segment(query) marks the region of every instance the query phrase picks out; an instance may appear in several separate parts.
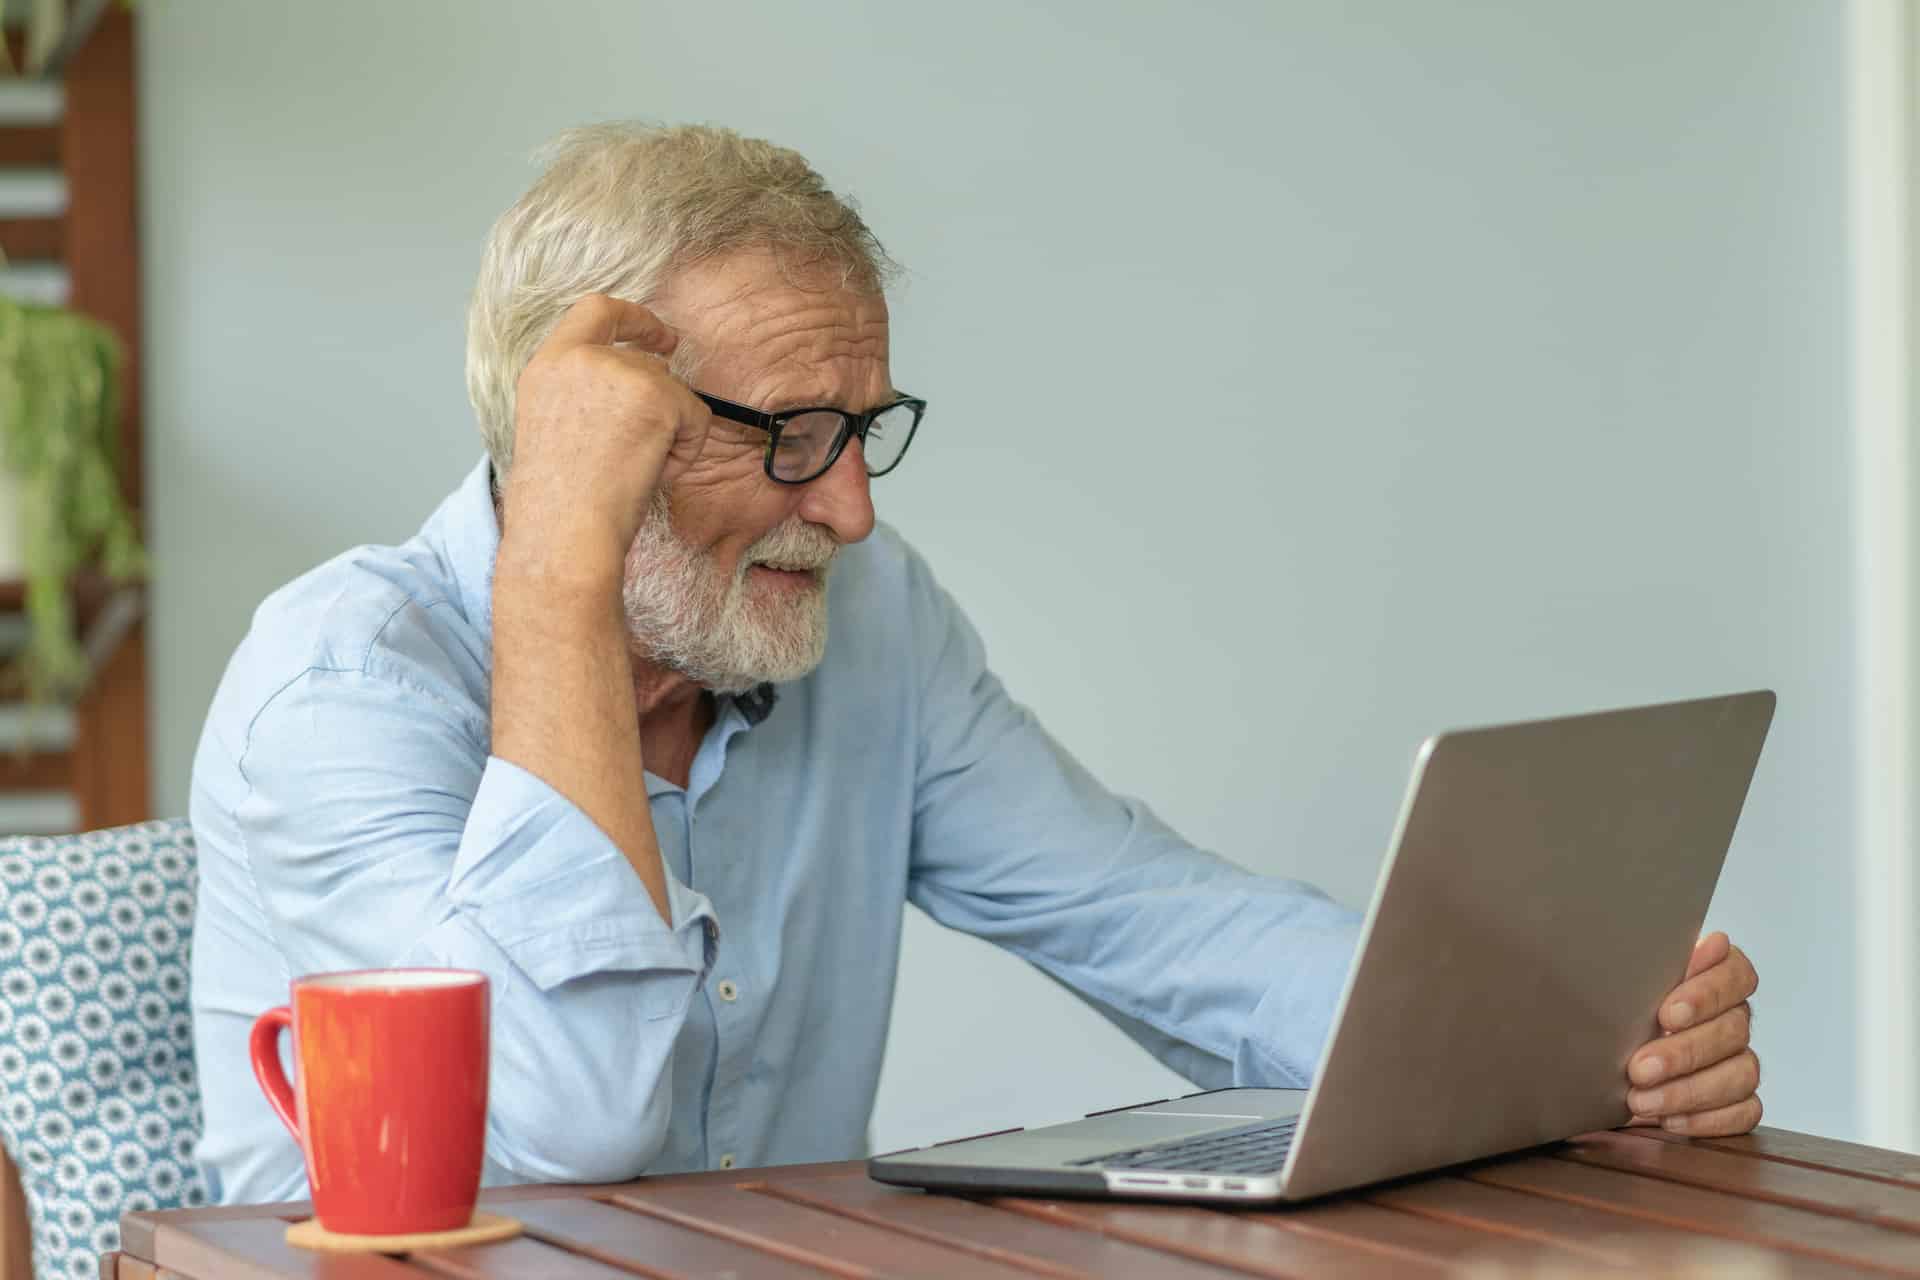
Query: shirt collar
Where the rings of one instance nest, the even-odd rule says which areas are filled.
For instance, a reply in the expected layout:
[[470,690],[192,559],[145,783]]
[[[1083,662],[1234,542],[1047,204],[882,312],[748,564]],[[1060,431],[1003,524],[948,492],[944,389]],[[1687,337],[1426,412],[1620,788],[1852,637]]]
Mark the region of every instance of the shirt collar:
[[[427,522],[422,534],[435,545],[450,569],[462,611],[482,637],[489,668],[491,664],[491,592],[500,539],[491,461],[484,457]],[[723,700],[738,709],[746,727],[756,726],[769,716],[778,698],[774,684],[764,683],[749,691]]]

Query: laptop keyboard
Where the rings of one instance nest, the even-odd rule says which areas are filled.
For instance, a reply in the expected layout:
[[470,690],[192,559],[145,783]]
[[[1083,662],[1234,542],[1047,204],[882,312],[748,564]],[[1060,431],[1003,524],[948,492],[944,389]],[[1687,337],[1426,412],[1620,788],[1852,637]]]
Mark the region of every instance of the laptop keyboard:
[[1115,1169],[1140,1169],[1245,1174],[1272,1174],[1282,1170],[1299,1117],[1194,1138],[1117,1151],[1111,1154],[1069,1162],[1078,1166],[1098,1166]]

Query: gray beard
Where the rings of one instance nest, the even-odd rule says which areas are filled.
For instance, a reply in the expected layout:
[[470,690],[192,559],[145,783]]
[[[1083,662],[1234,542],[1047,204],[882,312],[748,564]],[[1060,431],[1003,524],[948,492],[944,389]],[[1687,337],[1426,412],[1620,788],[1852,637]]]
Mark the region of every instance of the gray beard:
[[[730,578],[723,574],[709,554],[688,546],[672,529],[665,494],[657,493],[626,557],[623,603],[629,632],[638,651],[649,660],[719,694],[739,694],[763,684],[796,680],[812,672],[823,658],[828,635],[827,578],[839,544],[822,528],[794,518],[749,546]],[[813,568],[818,584],[802,594],[772,598],[755,592],[746,574],[755,563],[769,562]]]

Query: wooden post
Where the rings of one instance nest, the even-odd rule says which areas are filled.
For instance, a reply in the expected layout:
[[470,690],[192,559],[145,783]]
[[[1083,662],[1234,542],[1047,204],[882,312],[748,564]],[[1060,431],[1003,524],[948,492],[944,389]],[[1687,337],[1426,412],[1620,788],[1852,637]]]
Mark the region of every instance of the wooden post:
[[[118,5],[109,10],[66,68],[61,148],[70,193],[65,227],[72,306],[106,324],[119,338],[126,352],[122,378],[123,415],[119,440],[124,488],[136,511],[142,500],[140,280],[136,200],[134,15]],[[152,817],[148,765],[148,718],[144,627],[136,627],[96,674],[77,710],[73,785],[84,830],[120,825]]]

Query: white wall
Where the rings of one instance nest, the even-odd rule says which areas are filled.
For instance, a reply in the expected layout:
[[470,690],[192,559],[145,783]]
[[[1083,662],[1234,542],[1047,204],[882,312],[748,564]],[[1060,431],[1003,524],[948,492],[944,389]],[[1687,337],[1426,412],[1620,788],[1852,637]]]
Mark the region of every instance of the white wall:
[[[1190,836],[1268,871],[1306,876],[1355,904],[1369,893],[1416,740],[1441,727],[1761,685],[1779,689],[1781,709],[1712,914],[1761,959],[1758,1031],[1773,1122],[1842,1137],[1855,1132],[1851,555],[1847,429],[1844,11],[1820,1],[1226,3],[716,4],[151,0],[141,6],[159,798],[181,808],[197,721],[255,600],[346,544],[405,537],[477,453],[461,385],[462,308],[486,225],[530,179],[527,152],[563,125],[626,115],[718,121],[798,146],[847,191],[914,275],[896,297],[896,380],[934,402],[924,437],[879,499],[974,614],[1008,683],[1115,788],[1144,795]],[[1131,1045],[1016,962],[914,919],[874,1136],[882,1149],[1155,1096],[1178,1086]]]
[[1859,1122],[1869,1141],[1920,1150],[1920,741],[1920,628],[1916,611],[1920,482],[1913,387],[1920,346],[1912,320],[1920,293],[1920,264],[1913,218],[1920,196],[1920,0],[1849,0],[1849,216],[1853,449],[1855,456],[1857,809],[1856,918],[1859,977]]

